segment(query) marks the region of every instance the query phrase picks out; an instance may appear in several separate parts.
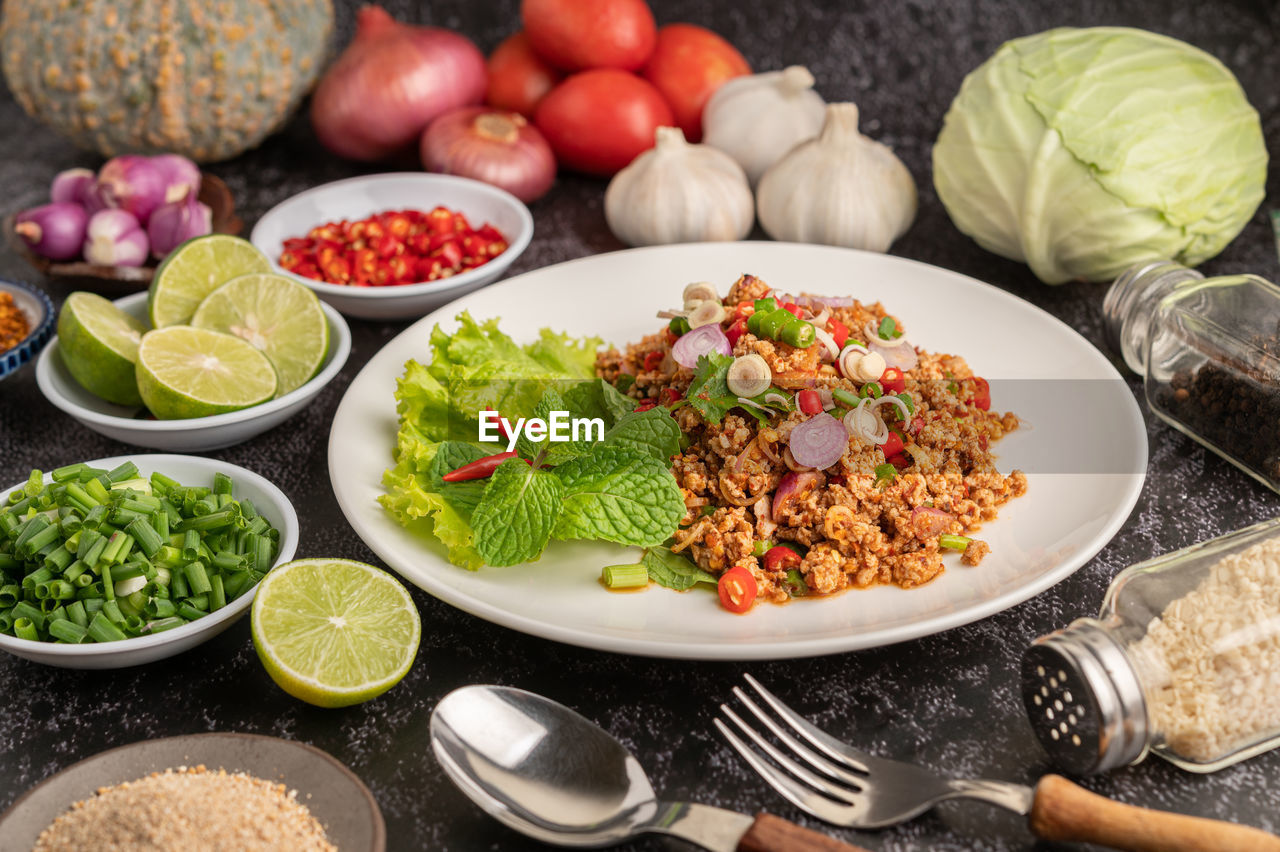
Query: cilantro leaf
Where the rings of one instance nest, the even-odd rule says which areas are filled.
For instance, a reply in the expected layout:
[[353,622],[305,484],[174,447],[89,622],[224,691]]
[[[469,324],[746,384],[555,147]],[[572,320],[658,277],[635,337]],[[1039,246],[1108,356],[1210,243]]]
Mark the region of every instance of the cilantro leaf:
[[650,579],[660,585],[679,591],[685,590],[698,583],[718,584],[717,578],[699,568],[690,560],[663,547],[651,547],[646,550],[641,561],[648,573]]
[[716,353],[699,356],[695,371],[694,378],[685,396],[709,423],[718,425],[727,412],[734,408],[740,408],[761,422],[767,422],[770,417],[767,413],[756,408],[739,404],[738,397],[729,390],[727,383],[727,373],[735,358]]
[[475,548],[488,565],[503,566],[538,560],[548,542],[560,511],[565,489],[560,480],[552,473],[535,469],[521,459],[509,459],[498,467],[489,479],[483,497],[472,516]]
[[563,505],[553,536],[562,539],[599,539],[633,545],[657,545],[666,540],[675,530],[685,510],[682,494],[666,462],[631,448],[611,446],[596,446],[588,453],[564,463],[553,472],[564,485]]
[[622,417],[604,437],[604,445],[632,448],[648,454],[660,461],[667,462],[680,451],[681,430],[665,407],[660,406],[643,412],[631,412]]

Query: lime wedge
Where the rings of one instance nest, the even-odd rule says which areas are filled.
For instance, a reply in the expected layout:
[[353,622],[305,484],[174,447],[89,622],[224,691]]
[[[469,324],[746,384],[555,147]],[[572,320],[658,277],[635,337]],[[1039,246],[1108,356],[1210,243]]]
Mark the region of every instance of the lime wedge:
[[217,287],[235,277],[256,272],[269,272],[272,268],[269,260],[249,242],[240,238],[219,233],[191,239],[174,249],[159,266],[150,285],[148,297],[148,313],[154,327],[159,328],[188,322],[202,300]]
[[417,609],[405,587],[388,573],[364,563],[345,559],[313,558],[294,561],[272,569],[260,583],[251,610],[251,633],[256,650],[270,677],[289,694],[319,707],[340,707],[359,703],[380,695],[400,681],[412,665],[420,642],[421,624]]
[[213,291],[200,304],[191,320],[191,325],[229,333],[247,341],[265,353],[275,367],[279,380],[276,395],[280,396],[302,385],[319,371],[328,350],[328,322],[315,294],[305,286],[287,277],[270,273],[255,273],[234,278]]
[[135,376],[135,366],[139,341],[147,329],[145,324],[131,316],[103,297],[88,292],[73,292],[66,298],[57,322],[59,352],[69,372],[88,391],[108,401],[122,405],[137,406],[142,404]]
[[274,368],[264,354],[240,338],[220,332],[186,326],[173,326],[151,331],[144,335],[139,345],[136,372],[138,389],[148,409],[159,419],[188,419],[239,410],[272,399],[277,383]]

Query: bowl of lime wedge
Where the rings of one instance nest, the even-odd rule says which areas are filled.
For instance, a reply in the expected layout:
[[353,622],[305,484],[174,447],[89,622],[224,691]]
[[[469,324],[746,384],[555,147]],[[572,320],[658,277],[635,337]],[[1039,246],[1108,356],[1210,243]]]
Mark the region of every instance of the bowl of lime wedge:
[[205,451],[238,444],[278,425],[310,403],[343,366],[350,351],[350,330],[341,315],[294,281],[271,271],[270,263],[246,241],[222,234],[193,239],[176,249],[159,268],[149,290],[113,301],[88,292],[71,293],[60,310],[56,335],[37,361],[36,378],[41,392],[54,405],[90,429],[127,444],[177,452]]

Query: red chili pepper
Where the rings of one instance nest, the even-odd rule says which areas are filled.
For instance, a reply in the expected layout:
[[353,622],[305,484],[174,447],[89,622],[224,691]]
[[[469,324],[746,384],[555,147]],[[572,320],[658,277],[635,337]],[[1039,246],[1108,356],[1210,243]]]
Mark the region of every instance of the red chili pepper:
[[779,307],[791,313],[798,318],[801,318],[801,308],[798,304],[791,302],[779,304]]
[[464,465],[442,476],[442,480],[446,482],[454,482],[474,480],[489,477],[495,469],[508,459],[517,457],[517,451],[509,451],[488,456]]
[[427,224],[432,233],[441,234],[451,233],[455,231],[455,215],[446,208],[438,206],[427,214]]
[[768,571],[785,570],[792,568],[798,568],[802,561],[801,556],[794,550],[784,545],[778,545],[769,549],[765,554],[763,560],[763,568]]
[[[500,435],[504,439],[509,441],[511,436],[505,422],[499,414],[496,425]],[[491,411],[495,413],[498,413],[496,409],[486,406],[483,410],[487,412]]]
[[746,331],[746,319],[738,319],[732,324],[726,332],[726,336],[731,346],[736,346],[739,339]]
[[823,406],[821,398],[818,392],[812,389],[805,389],[800,391],[797,396],[797,400],[800,410],[806,414],[815,415],[823,411]]
[[646,371],[655,371],[661,363],[665,354],[661,351],[651,351],[645,355],[642,368]]
[[902,438],[898,433],[890,430],[887,440],[880,446],[887,460],[898,455],[903,451],[904,445]]
[[989,383],[984,378],[978,377],[973,378],[975,385],[974,393],[971,399],[972,404],[978,408],[985,411],[990,409],[991,404]]
[[838,349],[842,349],[847,341],[850,334],[850,330],[847,325],[836,319],[833,318],[828,321],[828,329],[832,336]]
[[750,609],[758,593],[758,585],[755,579],[748,570],[742,567],[734,567],[724,573],[718,583],[718,592],[721,605],[727,610],[736,614],[744,613]]
[[899,453],[888,457],[888,462],[894,466],[894,468],[900,472],[910,466],[911,462],[903,454]]
[[683,399],[683,394],[674,388],[669,387],[663,389],[664,405],[673,405]]
[[649,398],[641,401],[634,410],[636,413],[647,411],[656,407],[657,401],[654,399]]
[[753,301],[740,301],[736,306],[734,310],[734,320],[744,320],[755,312]]
[[885,369],[880,379],[880,383],[886,393],[896,394],[905,391],[905,377],[903,371],[899,368],[895,366],[890,366]]

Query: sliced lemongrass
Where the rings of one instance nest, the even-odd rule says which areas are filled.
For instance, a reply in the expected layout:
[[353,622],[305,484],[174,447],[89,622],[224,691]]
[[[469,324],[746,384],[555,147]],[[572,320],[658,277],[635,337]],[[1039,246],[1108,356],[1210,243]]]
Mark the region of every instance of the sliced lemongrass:
[[709,282],[701,281],[703,282],[692,282],[685,287],[682,293],[682,301],[687,304],[691,301],[719,301],[719,295],[714,285]]
[[754,397],[768,390],[772,381],[772,373],[768,364],[762,356],[756,353],[752,353],[736,358],[727,371],[726,383],[732,393],[745,397]]
[[687,318],[690,312],[686,310],[663,310],[657,312],[656,317],[663,319]]
[[726,313],[724,306],[717,301],[704,301],[699,304],[689,313],[687,318],[691,328],[695,329],[707,325],[718,324],[724,320]]
[[840,355],[840,350],[833,336],[821,327],[824,324],[816,318],[813,322],[815,335],[817,339],[822,345],[822,351],[819,355],[823,361],[835,361]]
[[763,405],[745,397],[739,396],[737,400],[740,404],[762,411],[767,411],[768,409]]
[[909,421],[912,415],[912,410],[907,403],[896,395],[889,394],[872,401],[872,407],[878,407],[887,404],[893,404],[898,408],[902,415],[900,419],[904,421]]

